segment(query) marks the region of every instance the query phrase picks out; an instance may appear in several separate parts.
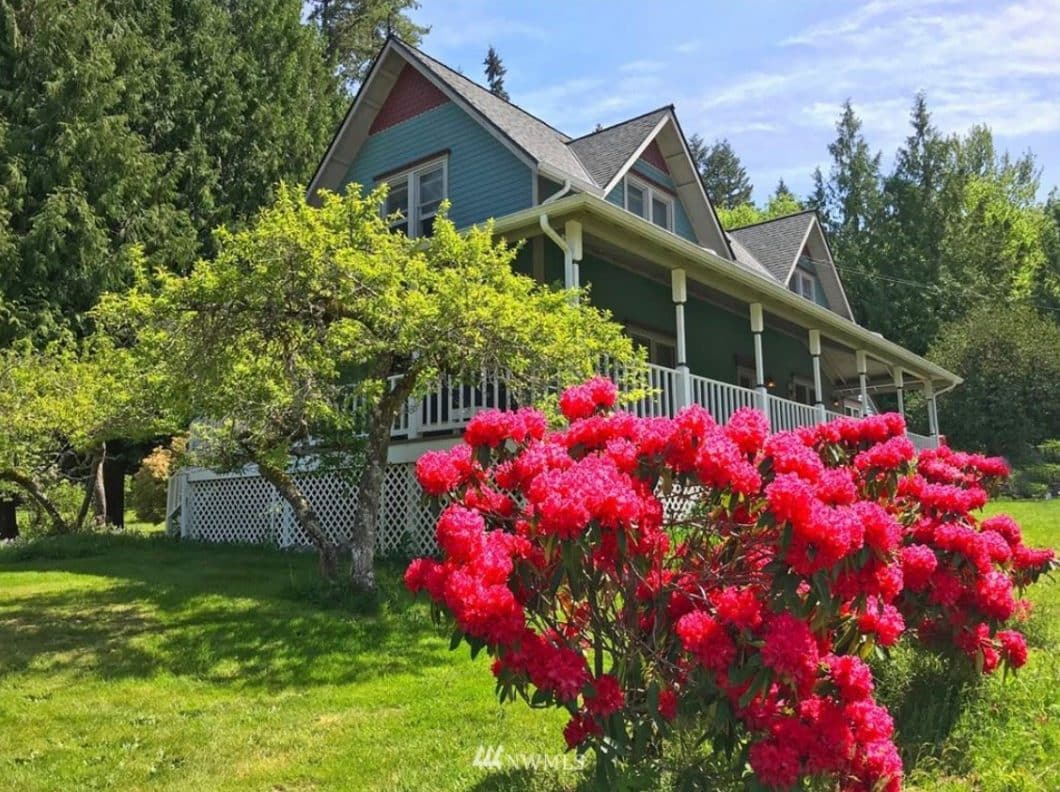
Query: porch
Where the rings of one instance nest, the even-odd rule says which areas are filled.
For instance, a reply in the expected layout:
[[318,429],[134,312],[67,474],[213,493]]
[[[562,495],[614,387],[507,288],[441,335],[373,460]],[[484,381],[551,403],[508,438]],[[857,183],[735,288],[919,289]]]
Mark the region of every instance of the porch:
[[[811,405],[752,389],[694,374],[682,369],[648,364],[642,374],[635,374],[615,366],[602,366],[600,372],[613,380],[627,396],[620,407],[640,417],[672,417],[686,404],[697,404],[703,407],[720,423],[726,423],[737,410],[746,407],[764,410],[773,431],[785,431],[826,422],[845,415],[821,404]],[[520,402],[506,386],[503,376],[484,371],[477,382],[461,383],[443,378],[431,385],[424,397],[409,399],[391,427],[391,437],[398,440],[422,440],[461,432],[475,414],[486,409],[516,409]],[[908,436],[919,449],[936,447],[938,435],[927,436],[909,432]]]

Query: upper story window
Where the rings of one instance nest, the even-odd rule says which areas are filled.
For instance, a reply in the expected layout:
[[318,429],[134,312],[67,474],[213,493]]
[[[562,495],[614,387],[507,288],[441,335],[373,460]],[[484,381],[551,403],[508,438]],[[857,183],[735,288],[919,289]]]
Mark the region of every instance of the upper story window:
[[626,209],[631,212],[667,230],[673,231],[674,198],[660,189],[633,177],[627,176],[625,182]]
[[812,301],[816,302],[816,282],[813,276],[801,270],[796,269],[794,277],[794,283],[795,291],[802,296]]
[[439,158],[385,178],[389,186],[389,190],[384,211],[385,215],[392,218],[391,229],[403,232],[412,237],[427,237],[433,234],[434,221],[439,207],[448,194],[447,159]]

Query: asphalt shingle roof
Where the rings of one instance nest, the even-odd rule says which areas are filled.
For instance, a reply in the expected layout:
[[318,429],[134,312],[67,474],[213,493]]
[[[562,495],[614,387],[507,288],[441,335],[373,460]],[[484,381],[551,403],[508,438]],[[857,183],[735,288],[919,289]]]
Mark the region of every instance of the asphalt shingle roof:
[[521,148],[540,163],[545,164],[562,173],[589,183],[594,183],[593,178],[567,144],[571,140],[568,136],[515,105],[496,97],[488,90],[422,52],[408,45],[402,45],[406,53],[448,85],[463,99]]
[[571,141],[568,146],[576,155],[598,185],[602,188],[608,185],[662,119],[672,110],[669,106],[659,109]]
[[799,253],[808,228],[814,217],[812,209],[807,211],[728,231],[730,236],[738,242],[779,281],[786,284],[792,264]]

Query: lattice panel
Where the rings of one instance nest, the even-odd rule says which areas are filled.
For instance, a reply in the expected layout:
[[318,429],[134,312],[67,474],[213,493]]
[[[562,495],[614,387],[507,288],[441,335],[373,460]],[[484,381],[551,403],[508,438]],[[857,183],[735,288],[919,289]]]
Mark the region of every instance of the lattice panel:
[[277,540],[281,511],[279,501],[273,487],[258,476],[234,476],[188,481],[186,494],[188,515],[187,535],[205,541],[231,543],[263,543]]
[[[189,481],[187,495],[187,535],[204,541],[254,543],[275,542],[284,547],[310,545],[309,538],[298,524],[292,511],[271,485],[255,474]],[[388,465],[385,473],[376,548],[381,555],[408,556],[429,554],[435,551],[434,531],[436,513],[424,498],[415,477],[414,464]],[[301,488],[317,512],[326,533],[337,544],[350,542],[357,499],[354,482],[342,473],[315,474],[297,474]]]

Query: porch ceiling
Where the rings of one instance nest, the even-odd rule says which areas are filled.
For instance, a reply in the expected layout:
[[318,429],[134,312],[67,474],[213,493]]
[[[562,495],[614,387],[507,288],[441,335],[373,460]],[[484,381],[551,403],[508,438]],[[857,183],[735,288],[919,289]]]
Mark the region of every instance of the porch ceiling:
[[540,234],[539,219],[545,213],[557,228],[563,219],[579,219],[594,248],[625,267],[637,267],[647,276],[662,280],[670,269],[684,268],[689,279],[689,289],[693,294],[742,312],[750,302],[762,302],[768,323],[785,326],[804,336],[809,327],[821,330],[826,373],[844,383],[858,380],[853,350],[862,349],[868,353],[870,378],[879,386],[890,380],[892,367],[907,372],[907,387],[917,387],[915,380],[931,382],[935,387],[951,387],[962,382],[959,376],[829,310],[798,296],[781,284],[757,274],[739,264],[662,229],[596,196],[580,193],[499,218],[494,224],[495,232],[515,241]]

